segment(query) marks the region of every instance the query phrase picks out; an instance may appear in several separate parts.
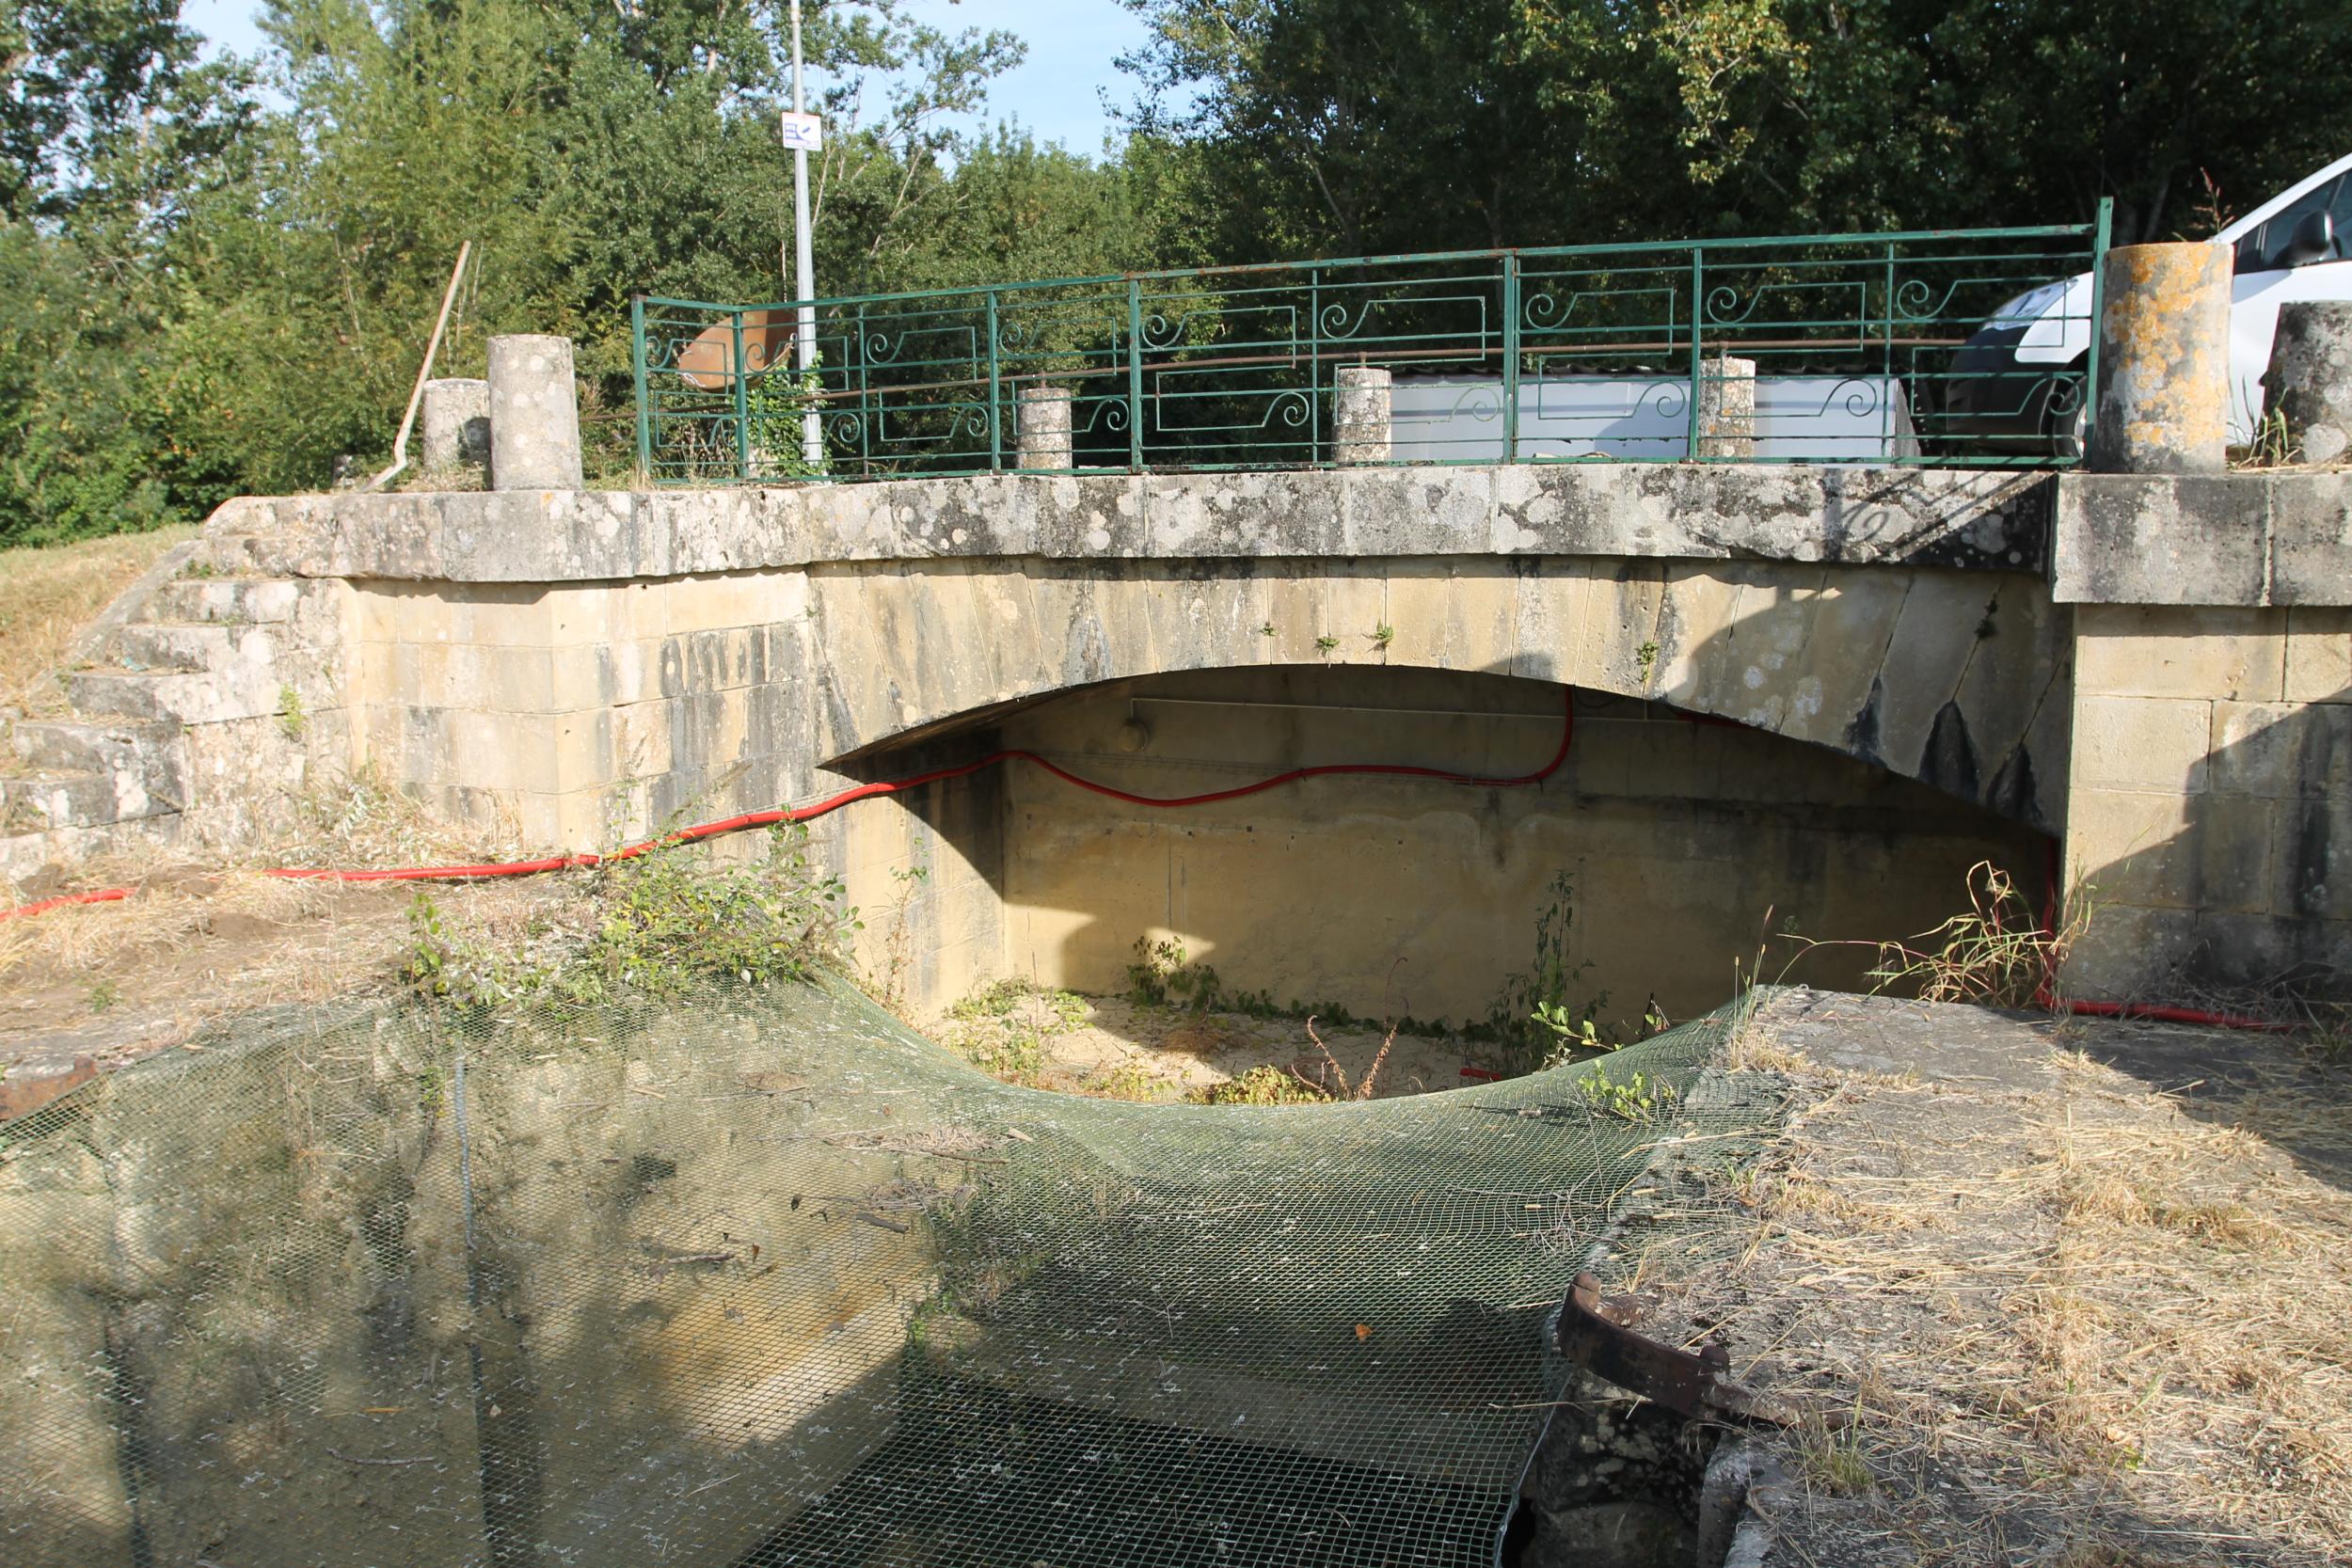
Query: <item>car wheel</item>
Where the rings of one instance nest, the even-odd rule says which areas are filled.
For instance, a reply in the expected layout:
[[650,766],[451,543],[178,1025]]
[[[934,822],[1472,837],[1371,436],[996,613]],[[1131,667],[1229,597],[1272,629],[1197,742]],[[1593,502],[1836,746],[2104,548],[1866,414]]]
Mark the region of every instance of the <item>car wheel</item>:
[[2088,451],[2090,411],[2079,365],[2069,375],[2053,383],[2043,421],[2052,458],[2063,462],[2080,462]]

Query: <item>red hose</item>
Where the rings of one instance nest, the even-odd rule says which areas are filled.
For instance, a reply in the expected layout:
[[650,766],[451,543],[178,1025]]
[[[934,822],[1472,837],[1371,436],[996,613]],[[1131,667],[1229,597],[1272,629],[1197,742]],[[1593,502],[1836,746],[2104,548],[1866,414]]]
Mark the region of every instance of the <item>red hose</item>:
[[[1408,765],[1335,764],[1298,768],[1243,785],[1191,796],[1162,798],[1138,795],[1083,778],[1028,750],[1001,750],[974,761],[904,778],[864,784],[806,806],[756,812],[685,828],[601,855],[585,852],[530,861],[464,865],[369,869],[269,868],[260,874],[283,879],[349,881],[466,880],[533,874],[635,858],[652,850],[776,823],[810,821],[858,801],[971,774],[1007,761],[1025,761],[1074,786],[1127,803],[1152,808],[1179,809],[1242,798],[1311,778],[1336,775],[1375,775],[1420,778],[1476,787],[1514,787],[1539,784],[1557,771],[1568,756],[1573,734],[1573,690],[1564,693],[1564,720],[1559,745],[1551,758],[1534,773],[1509,777],[1484,777]],[[37,914],[69,904],[118,901],[129,897],[135,889],[119,888],[60,896],[0,912],[0,919]]]

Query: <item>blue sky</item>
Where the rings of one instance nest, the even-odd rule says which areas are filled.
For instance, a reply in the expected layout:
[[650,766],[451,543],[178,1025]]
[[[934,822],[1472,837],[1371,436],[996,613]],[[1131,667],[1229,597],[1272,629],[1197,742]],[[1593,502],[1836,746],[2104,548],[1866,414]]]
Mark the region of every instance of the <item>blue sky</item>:
[[[912,0],[911,9],[921,19],[945,28],[1008,28],[1029,44],[1025,65],[997,83],[992,101],[991,119],[1010,119],[1026,125],[1042,139],[1061,142],[1073,151],[1098,153],[1109,122],[1101,100],[1104,88],[1120,103],[1134,98],[1133,82],[1115,70],[1115,56],[1140,44],[1145,32],[1136,19],[1114,0]],[[252,0],[184,0],[185,21],[222,49],[249,54],[261,46]]]

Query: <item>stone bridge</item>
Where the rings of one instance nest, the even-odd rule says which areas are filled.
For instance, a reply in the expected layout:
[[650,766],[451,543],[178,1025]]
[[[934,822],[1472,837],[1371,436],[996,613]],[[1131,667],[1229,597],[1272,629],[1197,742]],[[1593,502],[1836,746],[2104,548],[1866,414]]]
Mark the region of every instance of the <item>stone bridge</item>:
[[927,1005],[999,973],[1114,988],[1136,941],[1170,936],[1247,989],[1374,1010],[1401,972],[1416,1012],[1469,1019],[1527,953],[1531,924],[1565,876],[1580,933],[1565,957],[1615,971],[1665,945],[1689,957],[1643,984],[1690,1011],[1779,925],[1830,942],[1909,934],[1957,908],[1967,865],[1991,859],[2040,895],[2053,841],[2105,909],[2069,974],[2082,990],[2123,993],[2176,979],[2330,975],[2352,953],[2351,821],[2352,582],[2344,479],[2325,474],[2184,479],[1861,467],[1615,464],[981,479],[644,493],[560,491],[244,499],[221,509],[194,553],[133,595],[73,689],[80,721],[17,727],[31,773],[9,783],[16,872],[127,834],[250,835],[303,780],[360,768],[521,844],[585,849],[1020,745],[1133,791],[1183,795],[1313,762],[1387,762],[1502,778],[1535,772],[1558,747],[1564,687],[1578,726],[1566,765],[1534,790],[1384,779],[1326,781],[1194,816],[1109,806],[1031,773],[984,773],[824,819],[818,836],[866,912],[868,941],[916,953],[906,984]]

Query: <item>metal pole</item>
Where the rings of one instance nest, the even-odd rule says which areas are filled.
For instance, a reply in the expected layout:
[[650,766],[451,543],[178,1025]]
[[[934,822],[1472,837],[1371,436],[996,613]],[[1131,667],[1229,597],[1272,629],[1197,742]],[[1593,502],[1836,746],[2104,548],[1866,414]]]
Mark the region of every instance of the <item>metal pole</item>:
[[[816,313],[814,309],[813,251],[808,188],[807,151],[795,150],[796,299],[799,303],[795,337],[797,376],[804,385],[815,361]],[[792,103],[795,114],[804,112],[800,0],[792,0],[791,14],[793,57]],[[803,415],[803,458],[813,471],[822,461],[822,440],[818,412],[813,402]]]
[[637,424],[638,482],[641,486],[652,485],[652,450],[647,349],[645,327],[646,296],[641,292],[631,295],[632,370],[635,386]]

